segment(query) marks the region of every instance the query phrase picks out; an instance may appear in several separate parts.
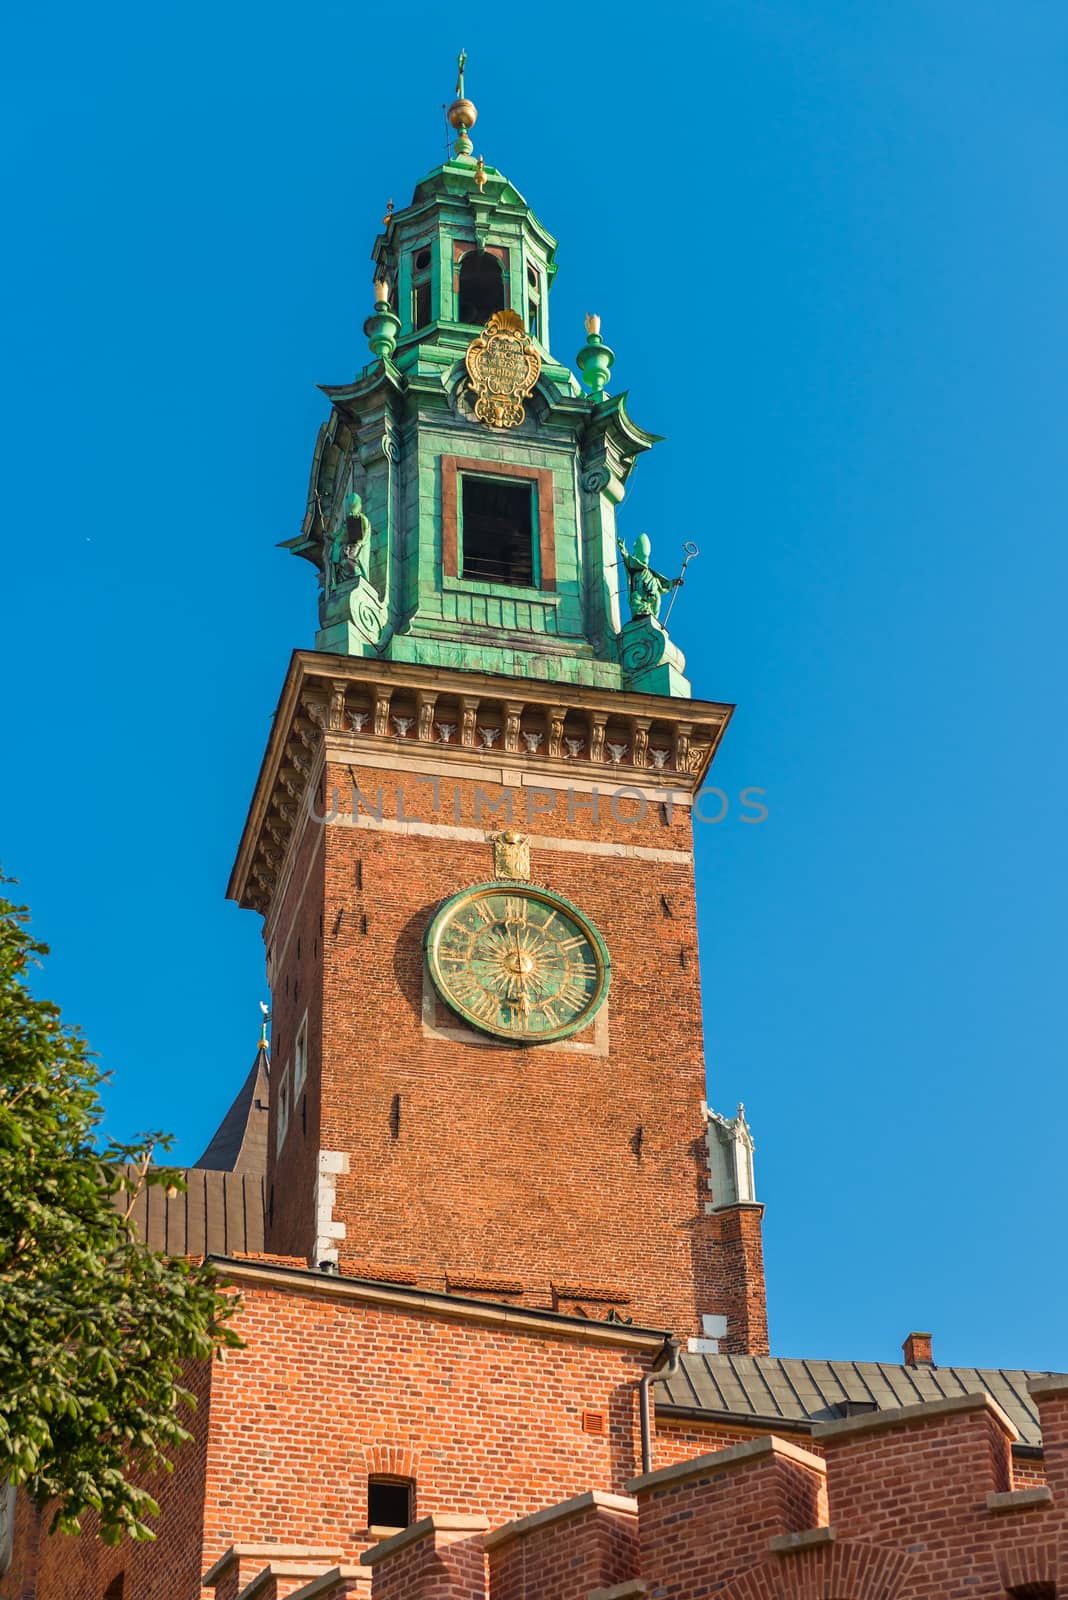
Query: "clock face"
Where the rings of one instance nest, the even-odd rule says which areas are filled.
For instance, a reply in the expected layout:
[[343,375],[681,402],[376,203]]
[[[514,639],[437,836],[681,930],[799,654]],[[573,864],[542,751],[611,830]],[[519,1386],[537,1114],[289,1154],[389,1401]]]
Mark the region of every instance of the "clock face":
[[548,1042],[566,1037],[589,1024],[607,995],[610,971],[608,954],[600,935],[575,907],[558,895],[519,884],[488,883],[467,890],[443,904],[426,934],[426,951],[432,979],[445,1003],[471,1025],[497,1037],[523,1043]]

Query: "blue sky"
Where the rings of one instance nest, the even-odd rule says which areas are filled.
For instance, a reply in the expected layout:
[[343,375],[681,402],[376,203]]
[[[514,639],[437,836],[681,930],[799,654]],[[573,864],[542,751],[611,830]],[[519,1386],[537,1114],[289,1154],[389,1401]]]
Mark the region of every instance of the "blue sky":
[[1065,1368],[1064,1197],[1064,624],[1068,301],[1065,297],[1068,17],[1062,5],[944,0],[716,0],[698,7],[610,7],[385,11],[191,3],[20,12],[8,20],[2,131],[10,235],[4,256],[5,644],[8,693],[0,851],[54,951],[41,982],[113,1070],[108,1127],[119,1136],[153,1124],[176,1131],[180,1159],[195,1158],[250,1062],[264,987],[258,920],[222,896],[290,648],[312,643],[316,597],[310,570],[274,547],[298,529],[322,401],[315,384],[346,381],[365,362],[371,243],[388,197],[400,204],[440,154],[457,47],[467,45],[478,149],[509,175],[561,242],[552,316],[554,353],[571,361],[587,309],[600,311],[634,419],[668,438],[636,469],[620,528],[652,535],[656,565],[673,570],[683,538],[701,546],[673,621],[698,694],[739,703],[716,770],[723,789],[766,788],[769,820],[701,827],[698,860],[710,1097],[725,1112],[744,1098],[755,1132],[766,1232],[773,1348],[782,1354],[894,1360],[909,1328],[932,1328],[942,1362]]

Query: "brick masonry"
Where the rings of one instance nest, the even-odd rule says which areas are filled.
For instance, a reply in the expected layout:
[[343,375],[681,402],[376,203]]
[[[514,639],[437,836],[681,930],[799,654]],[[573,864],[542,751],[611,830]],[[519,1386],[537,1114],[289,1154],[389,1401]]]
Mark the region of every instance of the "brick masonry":
[[[490,837],[528,796],[458,770],[455,782],[399,769],[328,763],[319,793],[344,797],[334,824],[308,824],[269,936],[277,1073],[291,1073],[292,1040],[308,1011],[308,1078],[279,1147],[277,1094],[272,1095],[267,1248],[315,1256],[319,1152],[349,1155],[349,1172],[337,1174],[332,1215],[341,1270],[442,1288],[457,1282],[508,1282],[512,1301],[602,1317],[610,1308],[643,1324],[697,1335],[702,1314],[726,1315],[725,1351],[767,1350],[759,1206],[711,1212],[701,1106],[706,1091],[689,809],[646,805],[642,821],[634,798],[612,808],[605,794],[594,818],[588,795],[560,798],[548,820],[534,816],[528,831],[579,844],[636,846],[676,857],[668,862],[532,845],[532,878],[577,903],[601,930],[613,962],[610,994],[603,1023],[553,1047],[516,1048],[488,1041],[451,1015],[428,989],[422,938],[437,905],[450,894],[494,876]],[[389,818],[441,830],[423,834],[376,827],[376,808]]]

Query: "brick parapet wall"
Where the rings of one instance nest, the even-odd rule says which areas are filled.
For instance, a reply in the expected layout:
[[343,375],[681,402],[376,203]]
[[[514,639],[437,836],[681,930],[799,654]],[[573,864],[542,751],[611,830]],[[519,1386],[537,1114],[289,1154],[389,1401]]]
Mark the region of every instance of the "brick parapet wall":
[[[767,1434],[770,1425],[765,1421],[746,1428],[715,1420],[704,1422],[695,1418],[678,1416],[657,1406],[655,1412],[654,1460],[657,1467],[672,1465]],[[1035,1454],[1014,1445],[1012,1452],[1012,1477],[1015,1488],[1044,1486],[1047,1482],[1042,1452]],[[794,1429],[780,1429],[777,1436],[791,1440],[816,1455],[825,1455],[823,1442],[811,1437],[812,1424]]]
[[1043,1440],[1043,1460],[1045,1481],[1055,1496],[1068,1502],[1068,1378],[1058,1377],[1033,1380],[1029,1386],[1031,1395],[1038,1408]]
[[372,1600],[486,1600],[486,1556],[482,1536],[489,1524],[484,1516],[434,1514],[363,1554],[361,1561],[372,1569]]
[[819,1426],[813,1434],[826,1453],[831,1518],[840,1537],[895,1543],[904,1529],[913,1543],[935,1536],[931,1531],[947,1523],[986,1518],[986,1493],[1006,1491],[1011,1485],[1011,1444],[1016,1435],[1011,1422],[987,1395],[965,1395]]
[[[631,1487],[638,1498],[641,1557],[636,1573],[657,1596],[694,1600],[791,1600],[821,1594],[840,1600],[986,1600],[1012,1593],[1020,1600],[1051,1600],[1068,1578],[1068,1498],[1044,1487],[1023,1487],[1013,1479],[1012,1425],[993,1401],[983,1395],[933,1402],[818,1427],[808,1461],[817,1462],[816,1449],[825,1452],[826,1504],[821,1518],[803,1527],[792,1507],[794,1528],[765,1538],[770,1516],[767,1492],[743,1493],[731,1507],[730,1493],[751,1480],[731,1464],[760,1443],[734,1446],[695,1462],[662,1471]],[[1032,1386],[1042,1419],[1046,1455],[1055,1464],[1068,1456],[1068,1388],[1045,1380]],[[726,1507],[732,1512],[732,1526],[716,1526]]]
[[569,1600],[599,1588],[610,1588],[633,1576],[637,1568],[638,1550],[637,1504],[632,1498],[592,1492],[495,1530],[487,1537],[490,1589],[494,1600]]
[[826,1519],[825,1462],[791,1443],[768,1436],[638,1478],[628,1486],[638,1501],[640,1560],[637,1575],[654,1580],[660,1593],[690,1597],[709,1592],[764,1557],[769,1539],[813,1528]]

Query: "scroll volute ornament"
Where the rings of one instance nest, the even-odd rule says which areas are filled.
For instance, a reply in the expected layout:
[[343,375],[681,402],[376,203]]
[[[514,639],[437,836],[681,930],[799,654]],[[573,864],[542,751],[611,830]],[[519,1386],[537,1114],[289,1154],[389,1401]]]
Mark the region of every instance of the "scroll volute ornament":
[[526,416],[521,400],[532,393],[541,371],[541,359],[519,316],[514,311],[504,310],[494,314],[468,348],[465,359],[471,387],[477,394],[475,414],[483,422],[492,427],[505,428],[520,425]]

